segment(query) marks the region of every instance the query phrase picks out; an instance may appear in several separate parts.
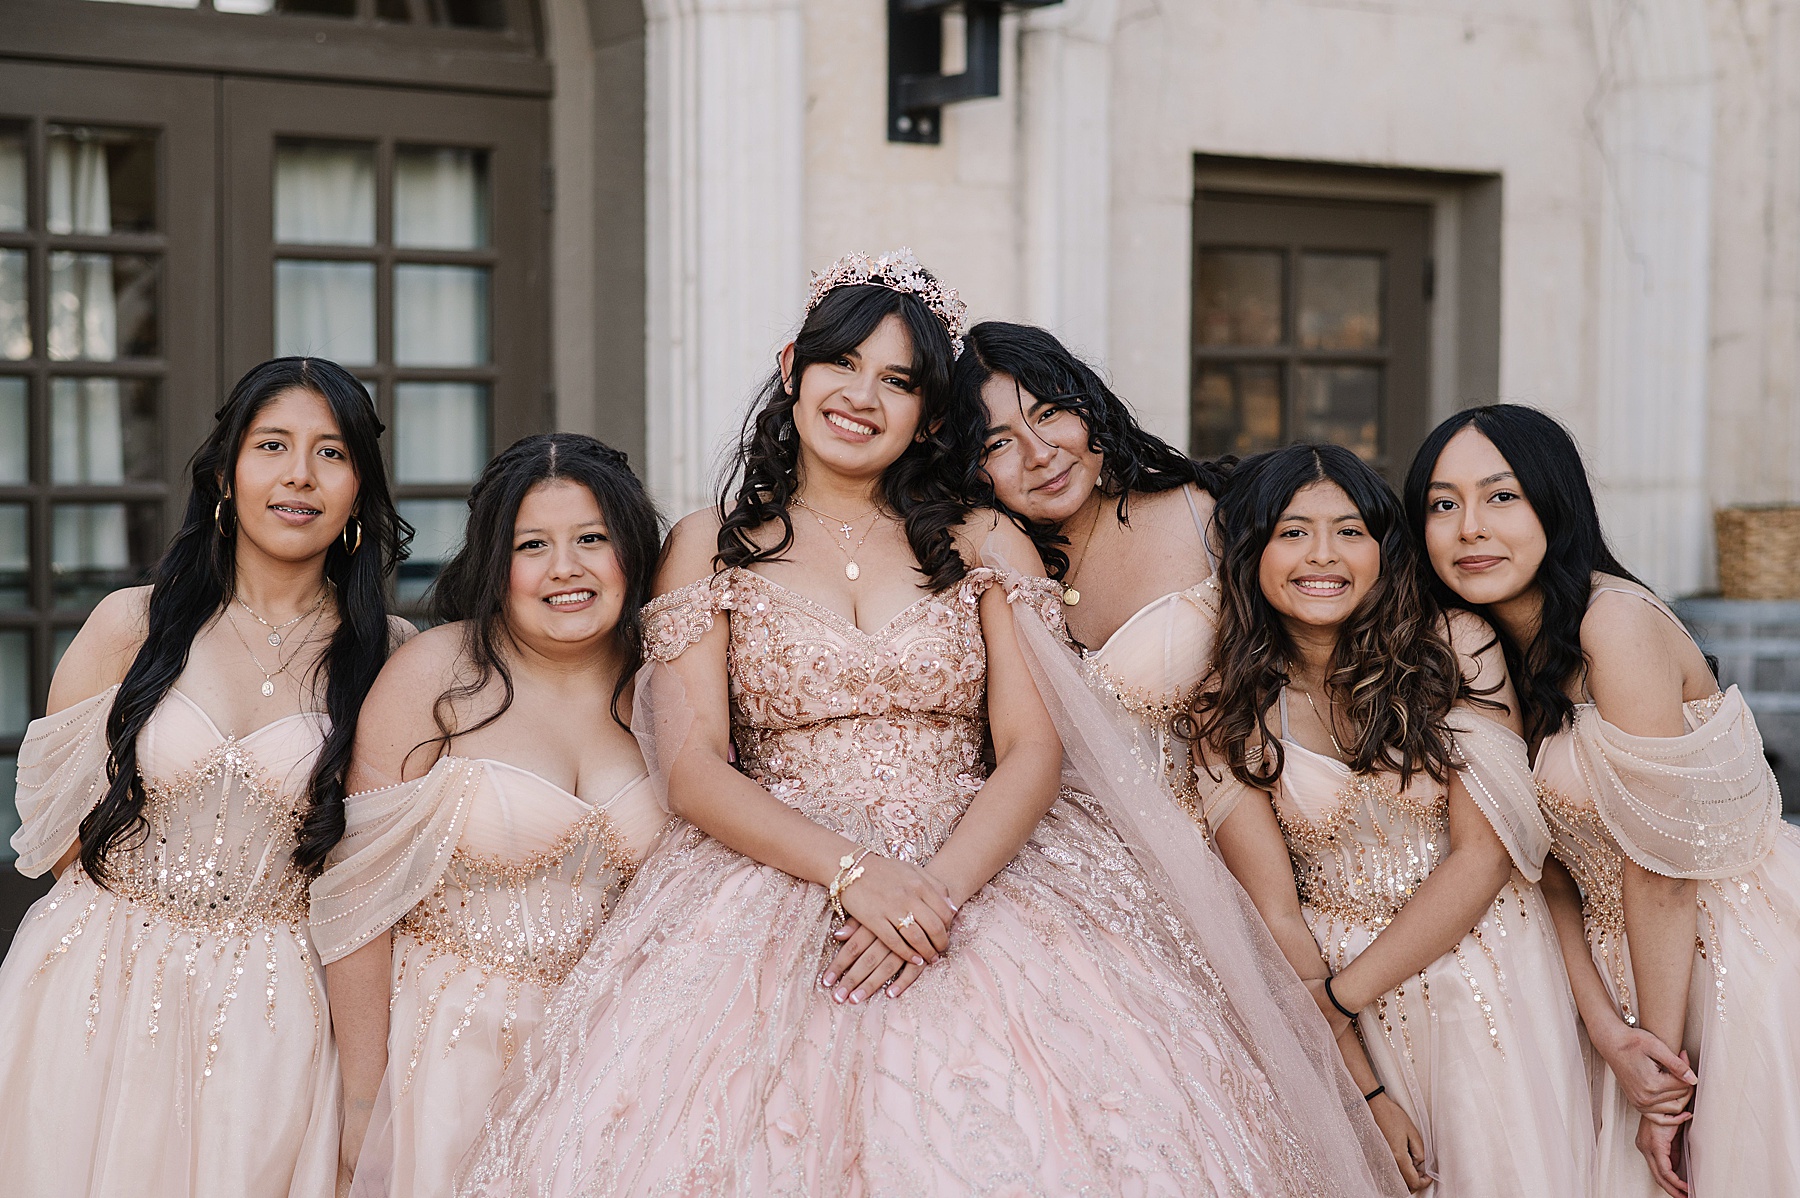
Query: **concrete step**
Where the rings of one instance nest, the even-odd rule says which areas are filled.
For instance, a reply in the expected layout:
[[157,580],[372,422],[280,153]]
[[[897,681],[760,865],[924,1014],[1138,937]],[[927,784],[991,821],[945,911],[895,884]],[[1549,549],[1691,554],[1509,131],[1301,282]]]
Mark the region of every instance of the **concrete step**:
[[1673,605],[1703,649],[1717,657],[1720,684],[1739,687],[1754,715],[1783,794],[1785,808],[1791,818],[1800,817],[1800,601],[1748,601],[1706,597],[1681,600]]

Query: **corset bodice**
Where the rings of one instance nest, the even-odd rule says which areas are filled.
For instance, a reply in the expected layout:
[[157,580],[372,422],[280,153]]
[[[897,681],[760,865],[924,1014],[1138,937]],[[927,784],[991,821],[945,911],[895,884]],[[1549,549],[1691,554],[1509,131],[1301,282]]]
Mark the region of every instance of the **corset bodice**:
[[[984,778],[981,748],[987,662],[979,612],[980,594],[1000,580],[996,571],[977,568],[944,592],[924,594],[875,632],[866,632],[837,612],[748,570],[734,568],[659,598],[645,611],[645,634],[650,658],[669,661],[711,627],[714,612],[729,612],[729,678],[733,733],[742,769],[782,800],[842,834],[902,859],[928,860],[948,835]],[[1030,597],[1048,608],[1057,593],[1052,583]]]
[[1275,810],[1288,845],[1302,902],[1324,916],[1378,930],[1386,926],[1449,851],[1447,788],[1424,774],[1416,775],[1402,788],[1397,777],[1381,773],[1355,774],[1342,763],[1285,739],[1283,771],[1275,793]]
[[307,877],[292,863],[311,767],[327,733],[324,716],[305,712],[278,719],[242,737],[226,737],[193,699],[173,688],[149,719],[139,736],[139,767],[146,794],[146,835],[108,854],[108,887],[124,899],[154,910],[175,923],[216,934],[243,933],[268,924],[303,925],[307,910]]

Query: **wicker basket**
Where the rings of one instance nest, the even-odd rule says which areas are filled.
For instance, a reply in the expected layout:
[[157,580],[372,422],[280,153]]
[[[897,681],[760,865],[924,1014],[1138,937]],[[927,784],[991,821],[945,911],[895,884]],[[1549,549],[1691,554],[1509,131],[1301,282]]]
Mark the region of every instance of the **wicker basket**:
[[1715,528],[1718,547],[1720,585],[1725,599],[1778,600],[1800,599],[1800,505],[1728,507],[1715,511]]

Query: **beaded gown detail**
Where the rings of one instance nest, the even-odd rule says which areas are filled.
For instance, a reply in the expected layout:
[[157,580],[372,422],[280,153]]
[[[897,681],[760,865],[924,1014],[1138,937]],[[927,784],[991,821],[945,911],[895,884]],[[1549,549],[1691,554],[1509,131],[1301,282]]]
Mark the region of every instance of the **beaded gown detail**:
[[[307,935],[307,878],[291,862],[306,785],[327,728],[323,715],[285,716],[240,738],[226,737],[190,697],[172,689],[139,734],[138,758],[147,793],[145,838],[109,855],[110,889],[95,884],[76,861],[26,914],[0,972],[0,1009],[7,1013],[0,1051],[0,1154],[8,1185],[35,1198],[239,1198],[243,1195],[329,1196],[336,1172],[338,1079],[320,967]],[[31,724],[19,755],[17,800],[22,824],[13,839],[22,872],[41,875],[74,844],[80,823],[106,791],[106,723],[117,687]]]
[[[1599,973],[1621,1014],[1636,1019],[1633,978],[1624,922],[1621,877],[1624,856],[1664,876],[1698,879],[1693,973],[1687,1008],[1685,1045],[1699,1080],[1686,1139],[1691,1198],[1800,1193],[1800,1036],[1793,1023],[1800,986],[1800,830],[1781,820],[1781,797],[1752,714],[1735,686],[1725,692],[1683,704],[1686,734],[1672,738],[1635,737],[1607,723],[1590,702],[1576,705],[1572,724],[1544,739],[1535,764],[1539,799],[1552,832],[1553,849],[1582,889],[1585,931]],[[1593,1087],[1599,1122],[1596,1198],[1650,1198],[1661,1193],[1634,1142],[1640,1120],[1605,1063],[1594,1056]],[[1676,617],[1646,593],[1624,588],[1596,588],[1633,595]]]
[[[1306,1195],[1371,1192],[1321,1167],[1284,1125],[1284,1109],[1230,1020],[1230,1004],[1102,819],[1067,791],[1017,858],[960,910],[951,948],[901,999],[837,1005],[817,982],[834,946],[826,889],[757,863],[683,824],[659,844],[520,1057],[457,1192],[464,1195],[905,1195],[968,1194]],[[1001,576],[984,567],[943,593],[923,596],[875,633],[753,572],[734,568],[659,598],[644,613],[651,662],[672,661],[726,616],[733,730],[743,769],[778,798],[857,842],[902,859],[929,860],[981,785],[986,662],[978,603]],[[1010,588],[1016,619],[1060,621],[1059,589],[1041,579]]]
[[[1588,1198],[1593,1136],[1589,1094],[1576,1014],[1550,913],[1536,884],[1549,837],[1534,807],[1523,739],[1461,705],[1450,718],[1464,785],[1514,856],[1514,873],[1476,925],[1451,951],[1359,1012],[1359,1032],[1379,1080],[1414,1121],[1425,1140],[1427,1167],[1442,1179],[1421,1192],[1429,1198],[1514,1198],[1518,1195]],[[1356,774],[1348,765],[1287,738],[1285,692],[1281,701],[1283,765],[1272,803],[1291,857],[1304,915],[1329,969],[1336,974],[1368,948],[1450,851],[1448,787],[1421,773],[1401,787],[1397,773]],[[1207,802],[1207,818],[1217,827],[1249,789],[1229,775]]]
[[495,760],[444,757],[419,779],[349,796],[346,834],[333,853],[333,865],[312,885],[312,929],[323,961],[338,960],[394,928],[388,1066],[356,1170],[352,1198],[439,1196],[449,1192],[457,1165],[480,1133],[484,1113],[518,1047],[535,1031],[550,996],[575,967],[667,820],[647,776],[640,773],[602,803],[590,803],[525,769]]

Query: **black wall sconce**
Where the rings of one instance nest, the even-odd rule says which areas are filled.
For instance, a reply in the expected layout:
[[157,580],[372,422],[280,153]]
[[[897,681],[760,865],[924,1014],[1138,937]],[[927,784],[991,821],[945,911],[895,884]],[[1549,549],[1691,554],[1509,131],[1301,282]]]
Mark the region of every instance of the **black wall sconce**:
[[[1000,95],[1000,33],[1002,8],[1043,8],[1062,0],[924,0],[888,0],[888,141],[938,145],[941,135],[941,107],[965,100],[994,97]],[[947,76],[941,73],[943,20],[947,9],[962,8],[966,31],[966,64],[962,74]]]

